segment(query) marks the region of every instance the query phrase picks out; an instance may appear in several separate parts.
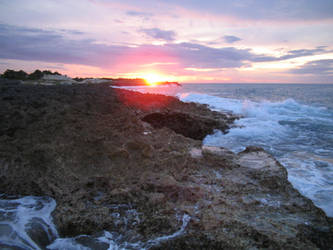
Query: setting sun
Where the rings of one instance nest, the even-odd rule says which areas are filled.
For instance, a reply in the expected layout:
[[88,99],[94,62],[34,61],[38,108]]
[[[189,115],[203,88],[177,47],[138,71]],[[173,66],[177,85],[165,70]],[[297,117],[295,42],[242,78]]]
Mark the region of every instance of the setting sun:
[[151,74],[146,74],[144,75],[144,79],[145,79],[148,85],[153,86],[157,85],[160,82],[164,81],[163,76],[160,75],[155,73],[149,73]]

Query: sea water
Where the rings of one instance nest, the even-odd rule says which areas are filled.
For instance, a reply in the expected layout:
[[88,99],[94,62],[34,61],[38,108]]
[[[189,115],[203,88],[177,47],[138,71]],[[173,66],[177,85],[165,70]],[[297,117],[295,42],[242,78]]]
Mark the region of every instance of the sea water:
[[324,85],[314,84],[310,85],[292,84],[285,85],[281,84],[213,84],[207,85],[202,84],[198,85],[185,85],[179,94],[181,100],[208,104],[211,109],[219,111],[229,110],[244,117],[236,121],[237,127],[233,128],[226,135],[217,130],[213,135],[209,135],[205,138],[203,143],[207,145],[226,147],[237,153],[243,150],[250,145],[254,145],[262,147],[276,157],[288,171],[288,178],[292,185],[304,195],[312,200],[315,205],[323,209],[329,217],[333,217],[333,85]]
[[333,217],[333,85],[311,84],[183,84],[182,87],[171,86],[131,88],[133,90],[146,93],[157,93],[178,96],[182,101],[206,104],[214,111],[231,111],[244,117],[236,121],[236,127],[230,129],[229,133],[225,134],[219,131],[207,136],[203,141],[205,145],[226,147],[237,153],[251,145],[260,146],[272,154],[288,170],[288,178],[292,185],[304,195],[312,200],[315,205],[323,209],[329,217]]
[[[165,241],[171,240],[185,233],[186,227],[190,220],[190,216],[186,214],[176,214],[180,225],[178,230],[169,235],[164,235],[144,241],[128,242],[126,235],[121,235],[116,232],[103,231],[92,235],[80,235],[69,238],[60,238],[51,215],[56,206],[55,200],[49,197],[38,197],[34,196],[16,197],[9,197],[5,195],[0,195],[0,249],[45,249],[56,250],[61,249],[72,250],[79,250],[98,249],[102,250],[141,249],[148,249]],[[140,214],[128,204],[110,204],[110,208],[114,212],[109,215],[115,217],[115,220],[121,220],[127,224],[139,223],[140,219]]]

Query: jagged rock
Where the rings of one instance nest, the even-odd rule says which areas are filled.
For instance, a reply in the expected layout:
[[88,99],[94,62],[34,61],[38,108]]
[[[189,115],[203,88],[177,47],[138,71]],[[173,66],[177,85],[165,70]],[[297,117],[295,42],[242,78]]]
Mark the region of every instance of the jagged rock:
[[[184,233],[169,241],[164,241],[152,249],[258,249],[262,248],[281,249],[329,249],[332,245],[332,221],[308,199],[303,197],[288,181],[286,169],[262,149],[251,147],[237,155],[223,148],[202,146],[201,141],[192,139],[185,132],[181,121],[195,121],[197,127],[206,127],[205,121],[213,121],[217,128],[224,123],[229,126],[239,117],[210,111],[207,107],[191,103],[183,103],[175,98],[158,95],[146,95],[123,90],[115,90],[106,85],[46,86],[21,84],[17,85],[2,84],[0,95],[0,126],[0,191],[9,194],[34,195],[49,195],[57,201],[57,207],[53,214],[59,233],[63,236],[75,236],[79,234],[93,234],[106,230],[119,232],[127,240],[146,242],[150,239],[175,232],[180,229],[179,215],[188,214],[191,218]],[[142,121],[145,117],[154,117],[157,124],[160,113],[165,120],[161,129]],[[169,119],[178,124],[173,128]],[[94,244],[88,236],[87,244]],[[190,135],[196,135],[201,133],[191,131]]]
[[33,218],[33,220],[28,223],[26,231],[29,236],[39,247],[44,248],[52,242],[56,238],[55,235],[52,235],[51,230],[47,224],[45,222],[38,218]]
[[191,115],[184,113],[176,113],[154,113],[144,116],[142,120],[151,124],[155,128],[160,128],[165,127],[169,128],[177,133],[181,134],[187,137],[198,140],[202,140],[207,135],[213,133],[215,129],[219,129],[224,132],[230,127],[225,123],[220,122],[217,120],[201,117],[195,115]]

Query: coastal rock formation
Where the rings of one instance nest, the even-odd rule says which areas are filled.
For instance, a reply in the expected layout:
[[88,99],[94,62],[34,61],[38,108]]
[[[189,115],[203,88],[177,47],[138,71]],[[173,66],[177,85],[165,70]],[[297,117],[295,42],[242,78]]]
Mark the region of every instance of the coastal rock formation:
[[150,123],[153,127],[158,129],[164,127],[170,128],[172,130],[187,137],[198,140],[202,140],[209,134],[213,133],[215,129],[219,129],[224,132],[229,128],[228,124],[224,120],[220,121],[213,119],[198,117],[184,113],[163,113],[157,112],[159,113],[153,113],[143,117],[143,121]]
[[[227,130],[238,117],[211,111],[205,106],[192,103],[183,103],[172,97],[144,94],[111,88],[107,85],[48,86],[19,84],[0,83],[0,84],[0,191],[8,195],[27,195],[50,196],[56,200],[57,205],[53,215],[60,236],[73,237],[81,234],[94,235],[106,230],[121,235],[122,242],[142,242],[138,246],[154,249],[260,249],[264,248],[279,249],[329,249],[333,246],[332,219],[326,217],[322,210],[314,206],[310,200],[302,196],[288,181],[286,169],[262,148],[250,147],[237,155],[225,148],[202,146],[203,133],[211,133],[213,129]],[[193,131],[194,125],[203,130],[199,132]],[[188,135],[182,123],[190,127]]]

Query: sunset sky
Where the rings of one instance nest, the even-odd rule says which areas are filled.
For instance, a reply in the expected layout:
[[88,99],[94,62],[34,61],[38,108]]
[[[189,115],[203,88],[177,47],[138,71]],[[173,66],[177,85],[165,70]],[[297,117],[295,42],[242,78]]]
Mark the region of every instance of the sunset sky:
[[0,73],[7,69],[22,69],[28,72],[38,68],[54,70],[70,76],[93,77],[143,77],[147,75],[158,75],[164,80],[184,82],[251,83],[333,83],[333,0],[327,0],[213,0],[209,1],[195,0],[170,0],[166,1],[152,0],[125,0],[119,1],[105,0],[0,0]]

